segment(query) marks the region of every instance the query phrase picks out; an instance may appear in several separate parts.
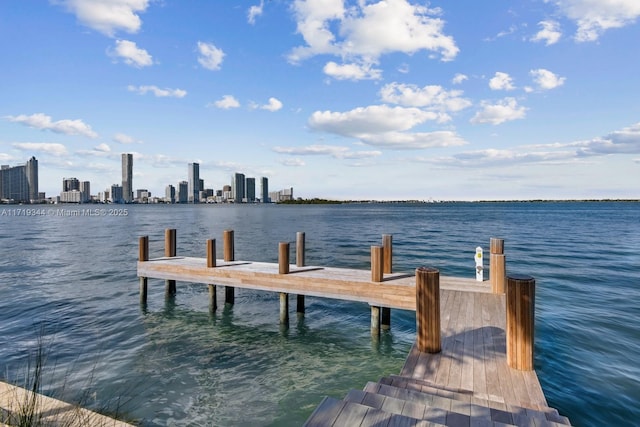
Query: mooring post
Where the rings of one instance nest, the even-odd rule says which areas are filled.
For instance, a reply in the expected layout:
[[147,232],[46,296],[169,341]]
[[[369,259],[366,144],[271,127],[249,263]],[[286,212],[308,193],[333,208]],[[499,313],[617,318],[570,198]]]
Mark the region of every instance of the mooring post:
[[497,238],[490,238],[490,266],[489,275],[493,294],[505,294],[506,269],[506,259],[504,253],[504,240]]
[[[207,243],[206,251],[207,253],[207,268],[216,268],[216,239],[208,239],[206,243]],[[217,308],[217,301],[216,284],[208,284],[209,292],[209,306],[210,312],[215,312]]]
[[[224,261],[226,262],[235,261],[234,244],[234,230],[224,230],[223,235],[223,253]],[[229,286],[225,286],[225,303],[233,306],[235,298],[235,294],[234,287]]]
[[[384,252],[383,247],[374,245],[375,246],[371,246],[371,282],[382,282],[383,276]],[[380,311],[381,311],[379,306],[371,306],[371,335],[375,337],[379,337],[381,326]]]
[[[305,232],[297,232],[296,237],[296,267],[305,267]],[[297,305],[296,310],[299,315],[304,315],[305,311],[305,296],[298,294],[297,297]]]
[[534,341],[535,319],[535,278],[524,275],[511,275],[507,278],[506,299],[506,307],[507,363],[511,368],[528,371],[533,370],[534,366]]
[[[383,255],[384,259],[383,274],[392,274],[392,252],[393,254],[392,245],[392,234],[383,234],[382,237]],[[381,307],[381,327],[384,331],[390,329],[391,325],[391,309],[387,307]]]
[[[149,240],[148,236],[143,236],[139,238],[139,257],[137,261],[144,262],[149,260]],[[148,281],[147,277],[140,277],[140,304],[146,304],[147,298]]]
[[418,350],[422,352],[437,353],[441,351],[440,310],[439,270],[434,268],[422,267],[416,268],[416,327],[417,337],[416,341]]
[[[177,246],[177,242],[176,229],[165,229],[165,257],[175,257],[177,252],[176,248]],[[176,280],[165,280],[165,296],[171,296],[176,294]]]
[[[279,242],[279,274],[288,274],[290,270],[290,244],[287,242]],[[288,297],[288,293],[280,292],[280,321],[281,325],[288,325],[289,321],[288,306],[289,308]]]

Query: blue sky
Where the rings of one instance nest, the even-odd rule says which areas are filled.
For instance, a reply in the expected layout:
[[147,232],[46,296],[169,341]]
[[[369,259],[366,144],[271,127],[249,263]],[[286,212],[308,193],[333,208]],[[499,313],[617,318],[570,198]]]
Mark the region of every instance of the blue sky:
[[236,171],[255,177],[268,176],[271,190],[293,187],[295,196],[340,199],[441,199],[450,200],[604,198],[640,198],[640,4],[639,0],[422,1],[400,0],[262,0],[240,1],[218,0],[17,0],[0,2],[0,44],[3,60],[0,69],[0,164],[20,165],[33,155],[39,159],[40,187],[48,196],[59,194],[64,176],[90,181],[94,194],[121,180],[120,153],[134,152],[134,189],[143,188],[162,196],[166,185],[187,179],[187,163],[197,161],[207,188],[221,189]]

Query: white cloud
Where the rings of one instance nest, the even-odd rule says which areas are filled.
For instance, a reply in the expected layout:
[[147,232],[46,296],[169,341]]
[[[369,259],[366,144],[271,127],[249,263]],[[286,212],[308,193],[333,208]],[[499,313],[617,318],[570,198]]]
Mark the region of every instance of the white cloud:
[[112,37],[117,31],[121,30],[131,33],[135,33],[139,31],[142,22],[138,14],[146,10],[151,0],[53,0],[52,2],[63,5],[69,12],[74,14],[83,25],[98,31],[108,36]]
[[111,149],[109,145],[105,143],[102,143],[95,147],[94,146],[94,150],[101,152],[108,153],[112,152],[111,151]]
[[578,27],[574,37],[577,42],[595,41],[607,30],[633,24],[640,15],[640,2],[637,0],[545,0],[548,2],[554,3],[563,14],[568,18],[574,21]]
[[330,60],[323,69],[324,73],[338,80],[377,80],[382,78],[382,70],[380,69],[372,68],[372,64],[360,64],[352,63],[340,65]]
[[[295,63],[319,54],[329,54],[338,56],[352,63],[363,64],[359,67],[376,65],[381,55],[396,52],[411,54],[424,50],[439,53],[443,61],[453,60],[459,51],[453,38],[443,33],[444,21],[438,17],[440,10],[411,4],[406,0],[387,0],[373,3],[361,1],[346,10],[342,0],[295,0],[293,8],[296,16],[298,33],[304,38],[306,45],[294,48],[288,59]],[[366,74],[364,78],[372,78]]]
[[230,95],[225,95],[219,100],[214,102],[213,105],[218,108],[225,109],[237,108],[241,106],[239,102],[234,96]]
[[493,78],[490,79],[489,83],[489,87],[493,90],[512,90],[516,88],[513,85],[513,81],[510,75],[506,73],[502,72],[496,72]]
[[185,90],[179,89],[160,88],[154,85],[149,85],[137,86],[129,85],[127,89],[132,92],[135,92],[144,95],[150,92],[157,97],[169,97],[182,98],[188,94]]
[[547,46],[557,43],[563,34],[560,30],[560,24],[556,21],[550,20],[546,20],[538,23],[542,28],[535,36],[531,37],[531,41],[539,42],[540,41],[544,41]]
[[67,154],[66,146],[58,143],[37,143],[25,142],[23,143],[13,143],[12,145],[13,147],[22,151],[34,151],[41,152],[55,156],[61,156]]
[[640,122],[620,130],[612,132],[602,137],[598,137],[588,141],[572,144],[579,147],[578,154],[582,156],[607,155],[610,154],[640,154]]
[[217,48],[214,44],[198,41],[198,50],[200,55],[198,61],[203,67],[209,70],[219,70],[221,66],[225,54],[221,49]]
[[436,147],[453,146],[465,144],[466,142],[453,132],[425,132],[417,133],[405,132],[428,121],[435,121],[441,119],[441,114],[433,111],[428,111],[418,108],[392,107],[385,105],[375,105],[366,107],[361,107],[345,112],[315,111],[309,119],[309,126],[314,130],[331,133],[346,137],[359,139],[363,143],[375,146],[397,149],[420,149]]
[[453,77],[452,82],[454,84],[460,84],[465,81],[468,80],[468,76],[464,74],[458,73]]
[[6,163],[5,162],[13,161],[14,160],[13,156],[10,155],[5,153],[0,153],[0,162]]
[[92,130],[90,126],[78,119],[74,120],[65,119],[53,122],[51,117],[42,113],[37,113],[32,115],[6,116],[5,118],[10,121],[23,124],[30,127],[45,130],[49,130],[58,133],[70,135],[83,135],[92,138],[97,138],[98,134]]
[[274,147],[273,151],[281,154],[298,155],[309,156],[324,155],[339,159],[358,159],[376,157],[382,154],[380,151],[353,151],[347,147],[342,146],[322,145],[308,145],[310,146],[298,147]]
[[262,109],[267,110],[273,112],[280,110],[283,106],[282,102],[277,99],[273,97],[269,98],[268,103],[260,107]]
[[563,85],[566,79],[565,77],[560,77],[549,70],[543,69],[530,70],[530,75],[533,77],[534,81],[538,86],[541,90],[548,90],[556,88]]
[[262,15],[264,6],[264,0],[261,0],[259,4],[260,5],[254,5],[249,8],[248,15],[248,22],[253,25],[255,22],[256,17]]
[[420,107],[444,112],[449,111],[459,111],[472,105],[471,101],[462,97],[463,92],[458,90],[447,91],[439,85],[428,85],[421,88],[414,85],[395,83],[386,84],[380,91],[381,99],[386,102],[411,107]]
[[301,159],[297,158],[284,158],[286,159],[282,159],[278,160],[278,163],[282,164],[283,166],[294,167],[300,167],[305,166],[305,162]]
[[492,104],[486,101],[481,102],[482,110],[476,113],[476,115],[471,119],[471,123],[489,123],[495,125],[497,125],[505,122],[525,118],[526,108],[518,105],[515,98],[508,97],[494,104]]
[[124,40],[117,40],[116,43],[115,49],[108,51],[108,54],[115,59],[121,58],[126,64],[139,68],[152,65],[153,61],[152,57],[146,50],[138,48],[135,42]]
[[118,133],[113,136],[113,141],[123,144],[143,143],[143,142],[123,133]]

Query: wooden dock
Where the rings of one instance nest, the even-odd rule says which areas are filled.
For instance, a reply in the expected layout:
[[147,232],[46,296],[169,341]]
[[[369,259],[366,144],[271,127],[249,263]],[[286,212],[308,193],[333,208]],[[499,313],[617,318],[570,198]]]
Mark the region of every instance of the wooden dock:
[[[492,241],[491,266],[504,277],[490,276],[490,281],[480,282],[469,279],[441,277],[436,269],[416,269],[416,275],[390,272],[391,268],[384,260],[384,250],[372,246],[372,271],[315,266],[289,264],[288,249],[280,248],[279,263],[270,263],[233,260],[233,244],[225,239],[225,258],[215,259],[215,242],[207,244],[207,258],[179,257],[175,255],[175,232],[167,234],[165,257],[148,259],[148,239],[141,237],[138,275],[141,279],[141,301],[146,301],[147,278],[165,279],[167,294],[175,293],[175,280],[209,284],[212,310],[216,307],[215,285],[225,285],[226,289],[242,288],[281,293],[280,322],[288,320],[288,294],[295,294],[363,302],[370,304],[372,311],[371,331],[373,336],[380,334],[380,323],[390,325],[388,312],[386,322],[384,311],[392,308],[416,311],[417,339],[399,375],[391,375],[369,383],[361,390],[352,390],[342,399],[326,396],[307,421],[306,426],[490,426],[494,425],[541,426],[569,425],[569,420],[548,406],[533,366],[533,322],[535,281],[527,276],[506,278],[501,242]],[[226,292],[227,303],[233,303],[233,293]],[[433,314],[439,312],[439,325]],[[304,312],[298,299],[298,311]]]

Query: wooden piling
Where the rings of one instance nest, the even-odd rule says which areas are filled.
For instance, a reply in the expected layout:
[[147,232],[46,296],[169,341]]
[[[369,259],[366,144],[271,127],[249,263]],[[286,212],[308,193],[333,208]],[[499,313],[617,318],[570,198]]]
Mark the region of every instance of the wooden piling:
[[289,304],[288,293],[286,293],[282,292],[281,294],[280,292],[280,324],[283,325],[287,326],[289,323]]
[[[139,238],[139,256],[138,260],[141,262],[149,261],[149,240],[148,236],[143,236]],[[140,277],[140,304],[146,304],[147,300],[148,281],[147,277]]]
[[[383,274],[392,274],[392,252],[392,234],[383,234],[382,236],[383,256],[384,260],[383,265]],[[390,308],[386,307],[381,307],[381,329],[385,330],[389,330],[391,326],[391,312]]]
[[[305,267],[305,232],[297,232],[296,239],[296,267]],[[305,312],[305,296],[298,294],[297,297],[297,304],[296,311],[299,315],[303,315]]]
[[440,310],[440,298],[439,269],[424,267],[419,267],[416,271],[416,334],[417,332],[416,344],[419,351],[431,353],[437,353],[441,351]]
[[[216,239],[208,239],[206,253],[207,251],[207,268],[216,268]],[[215,312],[217,308],[217,299],[216,284],[208,284],[209,292],[209,306],[210,312]]]
[[528,371],[533,370],[534,364],[535,299],[535,278],[524,275],[511,275],[507,278],[506,299],[506,325],[507,363],[513,369]]
[[[290,269],[290,244],[287,242],[279,242],[279,274],[288,274]],[[286,326],[289,322],[289,317],[288,313],[289,309],[288,297],[288,293],[280,293],[280,324]]]
[[[223,230],[223,258],[225,262],[235,261],[234,236],[234,230]],[[225,286],[225,304],[233,305],[235,301],[235,292],[234,287],[230,286]]]
[[[384,258],[384,251],[382,246],[375,246],[371,246],[371,278],[372,282],[382,282],[383,278]],[[376,337],[380,336],[381,322],[381,307],[377,306],[371,306],[371,336]]]
[[288,274],[290,267],[290,244],[287,242],[279,242],[279,274]]
[[[177,252],[177,242],[176,229],[165,229],[165,257],[175,257]],[[171,296],[176,294],[176,280],[165,280],[165,296]]]
[[506,259],[504,253],[504,240],[497,238],[491,238],[490,243],[490,266],[489,273],[492,292],[496,294],[505,294],[506,269]]

